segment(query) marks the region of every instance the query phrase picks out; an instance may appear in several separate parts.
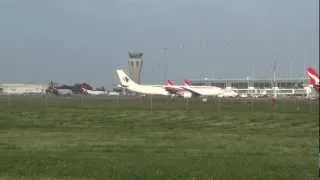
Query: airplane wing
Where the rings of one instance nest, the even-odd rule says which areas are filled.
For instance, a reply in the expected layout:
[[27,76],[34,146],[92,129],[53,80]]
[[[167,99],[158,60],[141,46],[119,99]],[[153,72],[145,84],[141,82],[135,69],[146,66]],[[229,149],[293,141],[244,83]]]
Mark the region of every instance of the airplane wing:
[[184,86],[183,89],[188,91],[194,94],[195,95],[200,96],[203,94],[198,91],[194,89],[189,86]]

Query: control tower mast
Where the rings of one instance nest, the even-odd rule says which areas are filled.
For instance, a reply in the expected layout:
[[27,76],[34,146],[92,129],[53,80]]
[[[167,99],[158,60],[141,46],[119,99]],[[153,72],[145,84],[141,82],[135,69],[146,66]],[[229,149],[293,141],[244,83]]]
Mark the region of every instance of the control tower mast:
[[141,79],[140,80],[141,73],[143,62],[142,58],[143,54],[142,52],[129,52],[129,58],[128,62],[129,68],[129,74],[132,79],[137,83],[140,83]]

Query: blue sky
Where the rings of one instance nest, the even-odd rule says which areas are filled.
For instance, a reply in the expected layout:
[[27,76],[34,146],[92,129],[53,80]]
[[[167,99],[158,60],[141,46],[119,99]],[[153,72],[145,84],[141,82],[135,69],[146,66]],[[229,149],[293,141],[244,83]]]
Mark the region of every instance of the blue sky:
[[[108,87],[118,82],[115,73],[117,66],[127,70],[128,51],[134,50],[144,52],[144,65],[141,79],[145,83],[163,83],[165,62],[169,65],[167,77],[180,83],[185,78],[244,78],[252,75],[256,78],[270,78],[273,59],[277,61],[280,76],[286,77],[292,74],[296,76],[302,76],[304,72],[304,66],[319,66],[319,0],[267,0],[263,1],[251,0],[165,0],[159,1],[149,0],[29,0],[0,0],[0,82],[22,82],[47,83],[50,79],[62,83],[88,82],[94,86],[104,85]],[[163,53],[163,48],[168,48],[167,54]]]

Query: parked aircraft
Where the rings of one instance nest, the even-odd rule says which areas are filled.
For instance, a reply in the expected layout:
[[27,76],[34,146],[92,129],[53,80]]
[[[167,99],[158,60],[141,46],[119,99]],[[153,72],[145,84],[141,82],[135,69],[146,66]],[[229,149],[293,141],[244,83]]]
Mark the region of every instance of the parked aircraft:
[[184,89],[182,86],[178,85],[174,85],[173,81],[169,80],[168,80],[166,85],[164,86],[167,91],[174,95],[176,95],[186,98],[190,98],[192,97],[192,93]]
[[237,97],[238,95],[239,94],[231,89],[227,88],[222,90],[224,91],[222,93],[217,96],[219,97]]
[[193,95],[200,96],[217,96],[223,92],[222,88],[221,88],[214,86],[196,86],[190,85],[191,83],[192,82],[188,80],[184,80],[183,88],[188,91],[192,93]]
[[64,87],[60,87],[62,86],[58,87],[55,85],[57,84],[52,81],[50,81],[48,89],[46,91],[51,93],[55,95],[59,95],[63,96],[72,95],[73,93],[71,89]]
[[118,77],[119,77],[121,86],[126,87],[128,90],[142,94],[146,94],[163,95],[168,96],[174,94],[187,98],[189,98],[193,96],[199,96],[203,97],[214,96],[226,97],[226,96],[230,97],[230,96],[234,97],[238,94],[231,90],[226,90],[218,87],[212,86],[192,86],[191,87],[190,82],[191,81],[185,80],[183,86],[179,85],[173,85],[173,82],[169,80],[168,81],[166,85],[146,85],[138,84],[131,79],[122,69],[118,69],[116,70]]
[[191,81],[189,80],[184,80],[184,81],[183,85],[173,85],[173,82],[169,80],[168,80],[167,84],[165,87],[169,92],[178,94],[179,95],[186,98],[189,98],[193,96],[208,96],[227,97],[236,97],[238,94],[231,89],[224,89],[214,86],[192,86],[190,85]]
[[108,93],[106,91],[94,90],[89,90],[83,87],[81,88],[81,92],[87,95],[104,95]]
[[79,94],[84,93],[84,92],[82,88],[88,89],[86,90],[90,91],[94,91],[92,87],[89,84],[85,83],[78,83],[71,85],[61,84],[63,85],[58,85],[58,83],[55,83],[52,81],[49,82],[49,88],[48,86],[47,92],[54,93],[52,94],[59,95],[64,95]]
[[152,85],[138,84],[131,79],[122,69],[117,69],[116,72],[120,81],[121,86],[126,88],[131,91],[134,92],[141,94],[156,95],[162,95],[169,96],[170,94],[164,87],[163,85]]
[[69,89],[61,89],[53,88],[52,92],[54,93],[52,94],[66,96],[68,95],[72,95],[74,93]]
[[311,67],[308,67],[307,69],[308,79],[310,83],[319,94],[320,92],[320,87],[319,80],[320,76],[319,78],[319,73],[315,72],[317,71]]
[[191,86],[191,81],[189,80],[184,80],[184,88],[188,90],[189,89],[192,93],[191,89],[193,89],[193,93],[194,92],[200,96],[209,96],[226,97],[234,97],[238,96],[238,93],[237,93],[230,88],[225,88],[225,89],[215,86]]

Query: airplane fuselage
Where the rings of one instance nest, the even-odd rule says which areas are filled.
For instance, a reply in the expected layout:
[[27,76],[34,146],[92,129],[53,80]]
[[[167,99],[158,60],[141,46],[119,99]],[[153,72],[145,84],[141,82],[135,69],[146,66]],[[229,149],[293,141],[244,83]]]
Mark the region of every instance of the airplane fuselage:
[[86,90],[86,93],[90,95],[103,95],[107,93],[104,91],[98,91],[90,90]]
[[135,84],[136,85],[131,85],[125,88],[129,89],[128,90],[142,94],[146,94],[151,95],[149,94],[159,95],[163,95],[168,96],[171,94],[168,91],[167,92],[163,86],[146,85],[141,85]]
[[74,93],[69,89],[54,89],[53,93],[54,91],[54,94],[59,95],[71,95]]
[[223,91],[221,88],[216,87],[200,86],[184,86],[183,88],[188,91],[192,92],[194,94],[201,96],[216,96],[224,92]]

